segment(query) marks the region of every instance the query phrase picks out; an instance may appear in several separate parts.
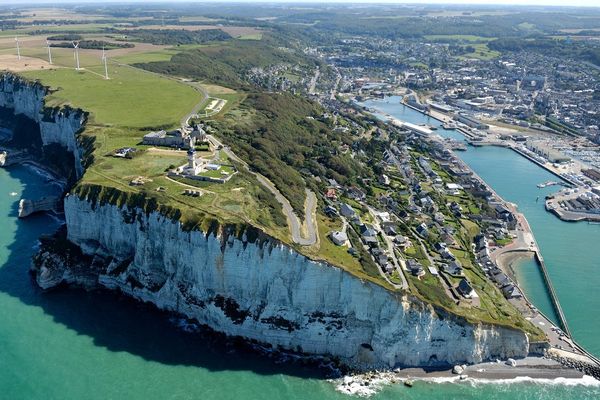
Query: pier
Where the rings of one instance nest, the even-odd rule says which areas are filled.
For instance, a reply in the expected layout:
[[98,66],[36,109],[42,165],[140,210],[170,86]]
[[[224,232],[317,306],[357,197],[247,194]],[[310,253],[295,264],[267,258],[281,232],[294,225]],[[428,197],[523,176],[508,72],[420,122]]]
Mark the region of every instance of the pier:
[[[522,222],[518,243],[506,247],[502,253],[520,251],[533,253],[534,257],[542,276],[543,294],[549,298],[552,308],[555,312],[556,317],[551,318],[536,307],[527,297],[523,291],[524,298],[528,306],[533,312],[532,323],[542,329],[547,336],[553,351],[557,351],[574,358],[580,356],[587,358],[586,363],[591,365],[595,368],[600,368],[600,358],[592,354],[574,340],[556,291],[549,275],[547,266],[544,259],[541,255],[539,246],[524,215],[517,213],[523,217],[518,219]],[[513,150],[514,154],[525,158],[560,179],[561,185],[574,184],[566,177],[562,176],[556,171],[537,161],[514,145],[504,145],[503,147]],[[434,118],[445,123],[447,118],[434,111],[429,115],[405,104],[401,104],[423,116]],[[490,188],[494,196],[504,202],[498,194],[474,172],[472,168],[462,160],[459,159],[462,165],[472,172],[474,176],[484,183],[486,187]],[[469,139],[471,134],[465,129],[455,129],[455,131],[460,132],[464,138]],[[564,334],[563,338],[551,327],[557,325]],[[424,119],[412,118],[413,123],[418,123]],[[496,143],[489,143],[493,147],[500,146]],[[565,293],[567,299],[569,300],[570,293]],[[538,179],[532,187],[540,183]],[[560,275],[556,275],[555,279],[559,279]],[[562,263],[566,261],[559,259]],[[526,232],[530,234],[524,236]]]
[[[539,266],[542,273],[543,279],[544,282],[550,297],[551,302],[559,321],[558,321],[564,333],[570,338],[572,338],[572,335],[568,326],[567,321],[548,273],[545,263],[535,239],[532,234],[535,247],[534,253],[536,261]],[[531,230],[530,229],[527,222],[527,229]],[[526,221],[524,217],[522,221]]]
[[558,173],[537,160],[526,153],[520,150],[518,147],[514,146],[505,146],[509,148],[510,148],[517,153],[546,170],[547,171],[561,179],[562,181],[566,182],[570,185],[577,187],[578,185],[574,182]]

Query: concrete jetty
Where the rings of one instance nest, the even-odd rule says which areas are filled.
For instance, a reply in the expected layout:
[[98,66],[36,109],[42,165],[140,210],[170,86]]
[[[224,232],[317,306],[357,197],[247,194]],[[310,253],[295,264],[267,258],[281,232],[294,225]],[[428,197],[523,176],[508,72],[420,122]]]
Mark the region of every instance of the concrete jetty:
[[537,243],[536,245],[535,258],[539,266],[542,273],[543,279],[548,291],[554,309],[559,320],[559,322],[563,331],[567,336],[572,337],[572,335],[569,329],[566,318],[563,311],[554,288],[551,281],[543,258],[541,254],[537,248]]
[[39,200],[35,200],[21,199],[19,203],[18,216],[20,218],[24,218],[38,212],[58,211],[60,203],[60,197],[46,197]]

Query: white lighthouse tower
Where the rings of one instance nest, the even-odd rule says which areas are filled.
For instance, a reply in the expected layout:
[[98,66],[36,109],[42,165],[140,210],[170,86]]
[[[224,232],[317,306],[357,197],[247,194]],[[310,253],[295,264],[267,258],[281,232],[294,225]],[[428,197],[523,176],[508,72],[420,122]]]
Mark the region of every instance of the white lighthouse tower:
[[196,173],[197,165],[195,154],[196,153],[194,148],[193,147],[189,149],[187,153],[188,157],[188,167],[191,171],[191,172],[195,174]]

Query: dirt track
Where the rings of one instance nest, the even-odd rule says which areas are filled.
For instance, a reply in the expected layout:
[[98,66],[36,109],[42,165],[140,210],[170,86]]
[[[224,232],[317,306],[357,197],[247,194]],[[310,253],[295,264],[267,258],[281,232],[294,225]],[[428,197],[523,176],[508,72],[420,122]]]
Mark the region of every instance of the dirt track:
[[41,59],[22,56],[20,61],[16,54],[4,54],[0,56],[0,70],[7,70],[13,72],[19,72],[35,70],[46,69],[54,68],[54,66],[45,61]]

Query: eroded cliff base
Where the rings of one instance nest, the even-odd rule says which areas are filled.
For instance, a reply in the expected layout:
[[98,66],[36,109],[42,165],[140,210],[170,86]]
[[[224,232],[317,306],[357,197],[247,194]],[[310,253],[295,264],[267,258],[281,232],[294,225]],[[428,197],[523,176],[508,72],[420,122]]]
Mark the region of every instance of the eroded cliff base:
[[[249,353],[271,360],[275,363],[303,367],[311,371],[311,376],[318,378],[337,378],[353,371],[337,357],[326,355],[317,355],[305,353],[299,349],[293,350],[240,336],[229,336],[195,320],[182,315],[162,310],[150,302],[140,302],[133,299],[125,292],[106,289],[100,282],[100,275],[112,273],[107,269],[112,265],[112,257],[105,258],[100,256],[92,257],[85,255],[80,248],[67,239],[66,228],[64,224],[54,235],[40,237],[40,249],[33,260],[30,272],[37,285],[45,291],[66,290],[80,288],[89,291],[99,291],[108,292],[113,296],[121,296],[122,300],[134,303],[136,307],[148,308],[152,312],[157,314],[157,318],[167,318],[178,329],[201,337],[202,341],[225,352]],[[217,297],[215,302],[228,311],[235,315],[234,306],[231,300]],[[135,285],[132,280],[131,285]]]

